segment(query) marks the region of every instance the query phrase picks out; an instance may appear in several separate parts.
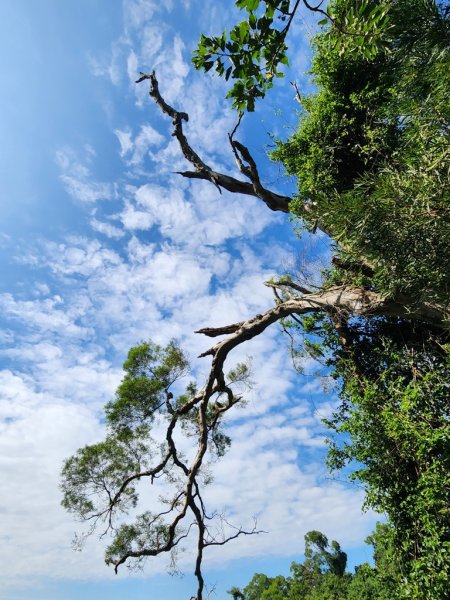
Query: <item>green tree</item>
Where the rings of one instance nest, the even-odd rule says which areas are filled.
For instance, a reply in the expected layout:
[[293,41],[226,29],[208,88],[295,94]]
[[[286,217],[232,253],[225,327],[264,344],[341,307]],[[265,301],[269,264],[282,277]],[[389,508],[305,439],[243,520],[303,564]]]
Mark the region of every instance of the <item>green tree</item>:
[[[288,59],[288,31],[301,5],[321,14],[321,30],[315,38],[312,74],[318,91],[308,97],[299,97],[301,108],[298,130],[287,140],[280,140],[272,155],[299,184],[293,199],[265,188],[251,153],[236,137],[236,128],[228,138],[243,179],[212,170],[191,147],[182,128],[188,116],[164,102],[155,74],[142,74],[137,81],[149,81],[151,97],[172,120],[173,132],[193,170],[180,173],[184,177],[210,181],[220,188],[257,197],[273,210],[292,214],[299,229],[320,230],[329,236],[334,255],[319,289],[288,274],[266,284],[275,290],[275,307],[244,322],[198,331],[209,336],[226,336],[202,355],[212,357],[211,369],[202,389],[192,384],[174,400],[169,389],[187,364],[176,343],[163,349],[148,343],[132,351],[115,401],[106,406],[108,433],[105,442],[82,449],[66,462],[63,472],[64,505],[85,519],[111,527],[120,511],[137,504],[139,479],[164,477],[174,488],[161,511],[143,513],[132,523],[121,524],[107,553],[107,561],[116,566],[174,549],[194,528],[197,532],[197,600],[202,600],[203,582],[201,567],[204,548],[248,532],[232,530],[221,540],[214,538],[200,492],[207,448],[220,457],[230,441],[220,427],[222,415],[241,400],[232,385],[249,376],[244,365],[225,376],[224,365],[229,352],[278,321],[299,341],[295,352],[309,352],[329,370],[337,381],[342,402],[331,419],[329,465],[333,470],[356,465],[351,476],[366,485],[366,506],[385,512],[391,521],[390,548],[398,567],[399,597],[428,600],[445,597],[450,570],[449,510],[450,469],[448,392],[450,385],[449,309],[450,305],[449,116],[450,11],[448,4],[424,0],[332,0],[325,11],[306,2],[236,0],[246,18],[228,33],[201,40],[193,62],[196,66],[234,80],[230,94],[238,111],[253,110],[255,100],[264,96]],[[326,582],[327,594],[343,594],[345,553],[316,531],[311,538],[306,562],[292,576]],[[291,594],[292,580],[258,576],[253,586],[261,599],[273,585],[272,593]],[[197,451],[191,463],[178,451],[173,433],[178,428],[197,440]],[[150,431],[155,417],[166,419],[167,435],[157,459]],[[352,585],[364,585],[374,577],[365,566]],[[321,593],[315,582],[311,593]]]
[[[390,598],[394,600],[396,587],[385,576],[381,577],[378,573],[377,567],[373,568],[367,563],[358,568],[355,575],[345,572],[346,554],[340,548],[338,542],[333,541],[330,546],[325,535],[317,531],[310,531],[305,536],[305,560],[301,563],[293,562],[290,567],[291,575],[287,577],[278,576],[270,578],[262,574],[256,574],[244,589],[242,599],[247,600],[352,600],[358,598],[362,600],[380,600]],[[375,545],[377,550],[377,558],[380,562],[380,556],[385,556],[386,534],[385,526],[380,525],[373,537],[366,541]],[[337,569],[335,561],[329,559],[339,557]],[[331,554],[327,548],[333,549]]]
[[264,574],[256,573],[251,580],[248,585],[244,588],[243,593],[245,600],[260,600],[263,596],[270,588],[273,580]]
[[[174,340],[164,348],[151,342],[145,342],[131,349],[124,364],[125,375],[117,390],[115,399],[105,406],[107,432],[105,440],[78,450],[75,455],[65,461],[62,471],[63,506],[89,525],[87,535],[99,529],[102,536],[111,532],[112,540],[106,550],[105,561],[117,570],[125,561],[138,567],[149,557],[169,552],[173,557],[179,543],[187,537],[192,529],[197,529],[198,553],[196,571],[198,582],[198,599],[202,598],[203,582],[201,567],[203,549],[211,545],[221,544],[246,532],[238,528],[227,529],[228,524],[218,516],[207,514],[200,487],[209,481],[205,455],[209,448],[213,456],[221,456],[230,440],[221,430],[221,420],[224,413],[242,399],[233,392],[233,384],[245,380],[247,372],[244,365],[239,365],[218,383],[213,377],[203,390],[197,391],[195,385],[189,383],[183,393],[176,395],[170,390],[178,380],[187,374],[189,366],[185,356]],[[165,490],[154,510],[137,513],[133,520],[127,519],[127,513],[138,506],[140,481],[155,483],[159,480],[165,483]],[[175,437],[184,434],[197,440],[190,456],[178,450]],[[163,420],[168,426],[163,440],[153,436],[153,423]]]
[[229,590],[227,591],[227,595],[228,593],[233,599],[234,600],[244,600],[244,596],[242,592],[238,587],[234,586]]

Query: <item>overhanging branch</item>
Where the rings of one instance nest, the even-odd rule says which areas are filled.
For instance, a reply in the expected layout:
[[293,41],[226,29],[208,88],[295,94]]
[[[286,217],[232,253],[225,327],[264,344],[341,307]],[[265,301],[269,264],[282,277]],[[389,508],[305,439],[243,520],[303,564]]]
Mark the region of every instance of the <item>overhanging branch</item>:
[[[229,334],[227,338],[204,352],[200,356],[213,355],[213,368],[221,368],[228,353],[235,347],[245,341],[249,340],[263,332],[267,327],[283,318],[292,315],[300,315],[318,311],[330,314],[339,313],[346,316],[385,316],[415,319],[428,322],[439,327],[444,327],[448,317],[446,312],[441,306],[424,303],[418,304],[412,302],[403,304],[387,299],[375,292],[351,286],[336,286],[317,292],[310,292],[296,297],[292,297],[265,312],[247,321],[234,324],[223,327],[199,329],[196,333],[202,333],[210,337],[216,337]],[[286,287],[285,282],[279,287]],[[277,288],[276,283],[270,285]]]
[[154,71],[149,74],[141,73],[136,83],[146,80],[150,82],[149,94],[159,107],[161,111],[172,119],[173,129],[172,135],[178,140],[183,156],[194,166],[194,171],[187,171],[179,172],[182,177],[200,179],[212,182],[219,190],[223,188],[231,192],[256,197],[262,200],[271,210],[289,213],[290,197],[278,194],[267,189],[261,184],[255,163],[251,157],[249,151],[242,144],[229,138],[236,156],[236,152],[240,152],[243,159],[250,165],[246,168],[241,160],[241,172],[247,176],[250,182],[240,180],[228,175],[215,171],[200,158],[190,145],[183,131],[183,121],[188,122],[189,118],[187,113],[177,111],[166,102],[160,94],[158,82]]

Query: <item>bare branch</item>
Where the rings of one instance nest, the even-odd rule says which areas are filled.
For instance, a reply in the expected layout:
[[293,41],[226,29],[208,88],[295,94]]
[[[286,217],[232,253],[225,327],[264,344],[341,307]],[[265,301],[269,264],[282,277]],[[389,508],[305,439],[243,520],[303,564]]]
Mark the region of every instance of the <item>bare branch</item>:
[[235,533],[232,535],[226,536],[221,540],[212,539],[212,540],[205,543],[205,547],[212,546],[219,546],[224,545],[230,541],[237,538],[241,536],[252,535],[257,535],[263,533],[267,533],[267,531],[261,530],[257,530],[256,527],[257,523],[255,518],[253,528],[249,531],[243,530],[245,529],[235,527],[222,517],[222,521],[226,523],[229,527],[235,530]]
[[[174,129],[172,135],[177,138],[183,155],[194,166],[194,171],[178,172],[184,177],[206,180],[212,182],[219,190],[223,188],[233,193],[237,193],[260,198],[271,210],[289,213],[289,207],[290,197],[281,195],[266,189],[261,185],[253,159],[251,159],[252,166],[249,175],[250,182],[239,180],[231,176],[217,172],[203,161],[190,145],[183,131],[182,122],[190,120],[186,112],[178,112],[165,101],[159,91],[158,82],[154,71],[149,74],[141,73],[136,83],[146,80],[150,82],[149,94],[164,113],[171,117]],[[248,162],[249,151],[244,149],[245,158]],[[244,148],[239,142],[232,142]],[[232,132],[235,132],[237,125]]]
[[244,322],[240,322],[238,323],[216,328],[208,327],[204,328],[194,331],[194,333],[199,333],[211,337],[216,337],[222,335],[227,335],[234,332],[242,326]]
[[295,91],[295,98],[298,103],[302,106],[303,106],[303,101],[296,81],[292,81],[294,82],[290,82],[293,87]]
[[316,6],[311,6],[307,0],[303,0],[304,5],[306,6],[308,10],[319,13],[325,16],[330,22],[334,23],[334,19],[325,11],[320,8],[323,3],[323,1],[322,1]]
[[312,293],[311,290],[294,282],[285,280],[287,281],[273,282],[271,281],[265,282],[265,286],[275,289],[279,289],[284,291],[287,288],[294,290],[303,294],[308,294]]

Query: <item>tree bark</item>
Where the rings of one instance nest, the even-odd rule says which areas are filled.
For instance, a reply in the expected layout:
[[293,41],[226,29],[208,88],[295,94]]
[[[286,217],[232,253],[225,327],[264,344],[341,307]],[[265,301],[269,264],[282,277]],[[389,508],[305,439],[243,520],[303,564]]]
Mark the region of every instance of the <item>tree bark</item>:
[[215,367],[221,369],[228,353],[235,347],[245,341],[249,340],[263,332],[267,327],[283,318],[292,315],[299,315],[314,312],[323,312],[334,315],[340,314],[346,317],[353,316],[383,316],[412,318],[428,322],[438,327],[444,328],[448,315],[442,307],[430,304],[408,305],[385,299],[378,293],[351,286],[336,286],[318,292],[290,298],[265,312],[243,322],[216,328],[206,327],[195,332],[212,337],[227,335],[229,336],[199,356],[212,355],[217,363]]

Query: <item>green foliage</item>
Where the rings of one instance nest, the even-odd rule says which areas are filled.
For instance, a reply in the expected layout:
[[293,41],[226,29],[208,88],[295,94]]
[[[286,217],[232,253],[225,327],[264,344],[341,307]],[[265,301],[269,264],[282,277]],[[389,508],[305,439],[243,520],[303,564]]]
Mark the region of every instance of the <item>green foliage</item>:
[[345,572],[346,553],[341,551],[339,543],[335,541],[331,542],[330,551],[327,537],[319,531],[308,532],[305,536],[305,559],[303,563],[292,562],[290,569],[291,575],[287,577],[279,576],[271,578],[263,574],[255,574],[250,582],[242,591],[235,588],[241,595],[236,597],[246,600],[315,600],[396,600],[399,581],[396,558],[392,555],[391,526],[384,524],[378,524],[375,533],[365,541],[374,547],[375,566],[373,567],[366,563],[356,568],[355,575]]
[[244,597],[240,589],[235,586],[234,586],[229,590],[227,592],[231,597],[232,595],[233,600],[243,600]]
[[285,39],[290,23],[289,16],[290,0],[274,0],[263,2],[252,0],[236,0],[236,6],[247,13],[247,17],[229,31],[229,35],[225,30],[221,36],[209,37],[202,35],[193,59],[194,66],[207,72],[213,68],[220,77],[237,80],[226,96],[233,99],[233,107],[240,112],[244,110],[253,111],[256,98],[265,96],[266,91],[273,86],[272,78],[283,77],[280,66],[287,63]]
[[352,477],[365,483],[367,492],[366,504],[380,511],[386,511],[396,528],[395,540],[408,574],[411,597],[442,598],[450,573],[448,527],[450,520],[448,493],[450,486],[450,440],[448,390],[450,367],[449,356],[439,349],[433,354],[428,347],[425,352],[410,340],[406,351],[386,342],[382,348],[373,347],[370,356],[372,361],[370,377],[368,368],[364,372],[364,381],[351,380],[347,365],[343,366],[342,406],[330,424],[337,432],[350,434],[351,443],[332,444],[329,459],[330,467],[339,468],[357,460],[363,466],[355,471]]
[[[288,173],[298,176],[298,191],[291,209],[310,231],[319,226],[335,241],[335,264],[326,274],[325,286],[352,285],[379,293],[401,304],[427,303],[448,307],[450,286],[449,105],[450,28],[448,7],[428,0],[400,0],[389,5],[389,29],[375,51],[361,52],[357,36],[349,36],[342,45],[342,33],[334,22],[314,40],[315,52],[312,71],[318,92],[304,100],[298,130],[287,142],[280,142],[272,158],[282,161]],[[392,541],[401,565],[402,581],[397,591],[400,597],[430,600],[445,597],[450,570],[449,533],[450,448],[449,405],[450,373],[448,328],[408,318],[407,310],[402,318],[384,317],[362,319],[337,313],[301,316],[302,348],[327,365],[340,385],[342,404],[328,424],[337,435],[330,442],[329,466],[333,469],[354,468],[352,478],[364,483],[367,492],[366,506],[387,514],[393,524]],[[378,585],[365,567],[352,584],[353,599],[360,593],[358,586]],[[358,3],[347,0],[330,2],[331,14],[348,16]]]
[[[108,547],[105,554],[105,563],[114,565],[133,548],[138,552],[150,547],[157,553],[157,551],[166,547],[169,540],[169,528],[160,515],[156,515],[149,512],[146,512],[136,517],[134,524],[121,524],[115,534],[113,541]],[[137,565],[143,562],[146,556],[138,557]]]
[[244,588],[243,592],[245,600],[260,600],[265,592],[269,589],[271,585],[272,579],[265,575],[264,574],[256,573],[251,580],[248,585]]
[[[336,435],[330,439],[328,463],[332,470],[346,468],[352,469],[351,479],[363,482],[366,490],[366,506],[388,515],[394,527],[390,533],[393,553],[398,557],[396,570],[403,575],[399,597],[432,599],[444,596],[450,571],[448,525],[450,521],[450,429],[449,425],[450,351],[447,332],[424,323],[412,322],[405,319],[381,318],[374,319],[348,318],[341,321],[344,332],[338,330],[333,319],[325,319],[321,313],[315,323],[310,317],[307,326],[321,336],[325,363],[330,368],[340,387],[341,403],[333,418],[325,422]],[[395,560],[390,556],[383,568]]]
[[[146,457],[150,451],[148,447],[139,437],[128,434],[119,436],[108,435],[105,441],[81,449],[72,457],[66,460],[62,472],[63,483],[62,488],[64,495],[62,505],[68,510],[75,513],[85,520],[101,512],[103,503],[107,500],[108,490],[118,488],[127,474],[139,470],[146,461]],[[135,505],[137,500],[134,487],[129,485],[121,504],[123,511]]]
[[309,570],[321,572],[326,571],[341,577],[345,571],[347,559],[346,553],[342,552],[338,542],[333,541],[330,548],[332,552],[328,551],[328,540],[326,536],[320,532],[314,530],[309,532],[305,536],[305,555],[306,559],[304,566]]
[[[312,71],[318,89],[317,93],[303,100],[303,109],[298,130],[287,142],[280,142],[272,158],[282,161],[288,173],[298,177],[298,193],[292,204],[292,210],[312,231],[318,225],[332,236],[346,260],[370,266],[373,270],[370,284],[390,297],[402,296],[420,300],[447,302],[450,285],[450,247],[449,180],[450,160],[448,132],[450,105],[448,101],[450,56],[450,31],[448,15],[433,2],[426,0],[402,0],[391,5],[389,39],[370,57],[357,51],[358,45],[352,36],[347,37],[345,47],[340,43],[341,35],[334,25],[325,33],[319,34],[314,41],[315,49]],[[330,4],[330,10],[344,13],[355,3],[338,0]]]
[[[286,41],[292,21],[299,8],[300,0],[235,0],[235,6],[246,13],[245,18],[231,29],[228,34],[226,30],[219,36],[209,37],[202,35],[193,58],[194,67],[208,72],[212,69],[227,81],[231,78],[236,81],[226,95],[233,100],[233,107],[240,112],[246,110],[250,112],[254,110],[256,99],[263,98],[268,90],[273,87],[273,79],[283,77],[282,65],[289,65]],[[353,52],[368,59],[373,58],[386,43],[389,26],[389,2],[376,2],[372,0],[361,0],[344,5],[331,5],[322,10],[319,5],[315,7],[303,0],[304,9],[311,10],[325,17],[318,23],[323,26],[332,25],[332,31],[323,35],[341,54]]]
[[354,2],[336,3],[331,3],[327,8],[328,19],[324,19],[318,23],[323,26],[330,25],[329,32],[324,34],[324,38],[337,48],[341,55],[346,54],[358,55],[368,60],[372,59],[387,45],[390,38],[390,15],[391,3],[386,1],[359,0]]
[[117,390],[115,400],[106,405],[105,410],[108,424],[116,430],[127,428],[131,429],[141,424],[152,422],[157,411],[164,403],[166,390],[187,370],[188,364],[184,355],[174,342],[170,342],[167,347],[163,349],[151,342],[146,342],[130,350],[127,359],[124,364],[125,376]]

